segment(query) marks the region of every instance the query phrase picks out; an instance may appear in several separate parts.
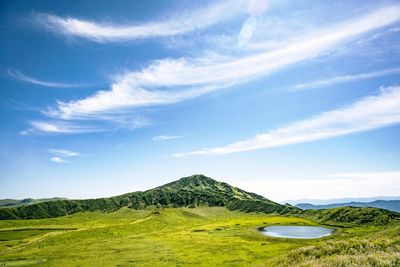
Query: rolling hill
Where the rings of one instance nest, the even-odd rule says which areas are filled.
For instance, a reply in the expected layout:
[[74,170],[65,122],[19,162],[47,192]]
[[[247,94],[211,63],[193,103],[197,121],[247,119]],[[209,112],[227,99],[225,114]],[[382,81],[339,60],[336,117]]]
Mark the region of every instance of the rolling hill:
[[333,208],[342,207],[372,207],[377,208],[384,209],[396,212],[400,212],[400,200],[375,200],[377,201],[367,202],[356,202],[338,203],[322,205],[315,205],[308,203],[300,203],[295,206],[297,207],[305,210],[309,209],[316,210]]

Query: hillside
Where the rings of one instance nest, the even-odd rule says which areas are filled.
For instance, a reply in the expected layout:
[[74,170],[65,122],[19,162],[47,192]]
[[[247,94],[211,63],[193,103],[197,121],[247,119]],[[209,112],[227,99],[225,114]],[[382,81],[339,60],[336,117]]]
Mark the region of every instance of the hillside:
[[335,208],[320,210],[305,210],[300,214],[323,224],[329,224],[347,226],[374,225],[386,225],[392,222],[400,222],[400,213],[390,211],[382,209],[377,208],[363,207],[339,207]]
[[66,200],[66,198],[60,198],[54,197],[56,198],[51,198],[35,199],[29,198],[20,200],[14,199],[0,199],[0,208],[7,207],[14,207],[25,206],[39,203],[44,202],[54,201],[61,200]]
[[109,212],[117,210],[123,207],[127,207],[135,209],[143,209],[149,206],[162,207],[182,207],[211,206],[209,207],[217,206],[226,207],[231,210],[237,210],[246,212],[285,213],[296,210],[297,208],[276,203],[256,194],[247,192],[238,188],[229,185],[225,183],[219,182],[203,175],[194,175],[142,192],[135,192],[109,198],[105,198],[82,200],[59,200],[34,204],[26,206],[0,209],[0,219],[25,219],[58,217],[84,211],[98,211]]
[[372,207],[377,208],[384,209],[396,212],[400,212],[400,200],[375,200],[377,201],[369,202],[358,202],[338,203],[322,205],[315,205],[308,203],[300,203],[295,206],[299,208],[306,210],[309,209],[317,210],[333,208],[349,206],[354,207]]

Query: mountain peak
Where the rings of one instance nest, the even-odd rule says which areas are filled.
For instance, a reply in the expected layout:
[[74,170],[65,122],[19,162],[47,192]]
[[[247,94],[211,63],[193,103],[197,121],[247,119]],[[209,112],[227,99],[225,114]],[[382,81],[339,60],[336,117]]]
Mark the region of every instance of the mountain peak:
[[180,178],[180,179],[175,181],[175,182],[180,183],[187,183],[191,185],[197,186],[204,185],[210,185],[214,184],[219,183],[218,181],[206,176],[202,174],[197,174],[186,177]]
[[154,189],[168,189],[166,188],[178,190],[193,188],[201,188],[214,187],[221,182],[219,182],[211,178],[201,174],[197,174],[181,178],[179,179],[163,185],[156,188]]
[[182,181],[186,180],[191,181],[195,181],[212,182],[217,182],[217,181],[213,179],[202,174],[196,174],[186,177],[181,178],[178,180],[176,181],[181,181],[182,179]]

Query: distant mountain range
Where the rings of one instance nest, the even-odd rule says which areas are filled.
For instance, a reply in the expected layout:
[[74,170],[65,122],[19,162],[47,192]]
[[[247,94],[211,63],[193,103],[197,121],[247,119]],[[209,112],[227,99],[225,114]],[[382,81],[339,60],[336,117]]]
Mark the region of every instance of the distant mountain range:
[[400,196],[378,196],[374,197],[369,197],[347,198],[325,199],[307,199],[287,200],[280,202],[283,203],[287,203],[291,205],[296,205],[302,203],[306,203],[314,205],[326,205],[340,203],[359,202],[366,203],[373,202],[379,200],[400,200]]
[[353,202],[341,203],[337,203],[322,205],[315,205],[308,203],[301,203],[294,205],[297,207],[305,210],[309,209],[316,210],[333,208],[349,206],[347,207],[371,207],[389,210],[391,211],[400,212],[400,200],[375,200],[377,201],[367,202]]

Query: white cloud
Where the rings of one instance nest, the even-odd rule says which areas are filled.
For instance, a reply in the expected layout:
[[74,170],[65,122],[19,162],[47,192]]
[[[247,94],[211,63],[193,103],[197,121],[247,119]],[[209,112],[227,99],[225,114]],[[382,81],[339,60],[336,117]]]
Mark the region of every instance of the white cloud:
[[121,129],[121,128],[130,130],[135,129],[147,127],[153,122],[145,118],[138,116],[134,116],[127,114],[115,114],[109,115],[103,115],[99,114],[96,118],[103,121],[102,123],[96,122],[91,122],[87,120],[83,120],[72,122],[64,120],[38,121],[30,121],[31,128],[26,129],[20,132],[21,135],[26,135],[38,133],[61,134],[74,134],[91,133],[102,132]]
[[70,17],[64,18],[53,15],[45,14],[36,14],[35,21],[44,27],[57,33],[69,36],[74,36],[83,38],[98,42],[120,41],[129,40],[171,36],[182,34],[205,28],[211,25],[215,24],[233,17],[240,13],[244,13],[248,4],[246,0],[228,0],[189,12],[177,14],[167,19],[140,24],[132,25],[118,25],[102,22],[89,21]]
[[327,199],[342,198],[350,196],[359,197],[373,197],[381,195],[397,195],[400,191],[400,171],[392,172],[366,173],[353,173],[333,175],[334,177],[311,179],[284,179],[266,180],[244,181],[237,181],[234,185],[249,191],[257,193],[276,201],[282,201],[288,199]]
[[33,121],[30,123],[32,127],[33,128],[25,131],[23,132],[36,132],[34,131],[49,133],[68,133],[72,134],[97,132],[101,132],[102,130],[98,128],[73,124],[68,122],[53,122],[37,121]]
[[55,155],[62,157],[74,157],[81,156],[81,154],[77,152],[61,149],[49,149],[49,152]]
[[228,58],[213,55],[197,59],[182,58],[178,59],[167,59],[156,61],[146,68],[140,71],[121,74],[112,85],[110,90],[102,90],[93,95],[83,99],[67,102],[57,102],[56,107],[50,108],[47,112],[48,116],[69,120],[87,118],[100,118],[106,114],[118,114],[134,108],[157,105],[164,105],[179,102],[240,83],[268,74],[285,66],[316,57],[344,42],[364,33],[390,24],[400,19],[400,6],[390,6],[376,11],[372,13],[335,26],[323,29],[308,35],[302,39],[288,44],[284,47],[273,51],[266,51],[248,56]]
[[46,87],[61,88],[67,88],[80,87],[87,86],[87,84],[76,84],[68,83],[52,82],[40,80],[26,75],[17,70],[9,69],[7,72],[9,76],[13,78],[24,82],[38,85]]
[[170,135],[159,135],[161,136],[156,136],[151,139],[154,141],[166,141],[170,140],[179,139],[183,137],[184,136]]
[[66,163],[71,161],[64,159],[67,158],[83,156],[80,153],[68,150],[62,149],[48,149],[49,153],[53,154],[54,156],[50,158],[51,163],[52,162],[59,163]]
[[297,91],[328,86],[335,84],[353,81],[364,80],[372,78],[378,77],[395,74],[399,74],[400,72],[400,68],[391,68],[393,69],[388,69],[377,71],[366,73],[357,74],[351,75],[338,76],[325,79],[296,85],[289,89],[292,91]]
[[382,89],[380,95],[366,97],[348,106],[320,114],[305,120],[299,121],[291,124],[285,127],[275,129],[263,134],[260,134],[253,138],[241,141],[225,146],[213,148],[208,148],[192,152],[175,154],[174,156],[201,155],[219,155],[261,149],[276,147],[314,141],[370,130],[389,126],[400,123],[400,87],[394,87],[390,88]]
[[51,157],[50,160],[51,162],[58,163],[66,163],[70,161],[67,161],[60,157]]

